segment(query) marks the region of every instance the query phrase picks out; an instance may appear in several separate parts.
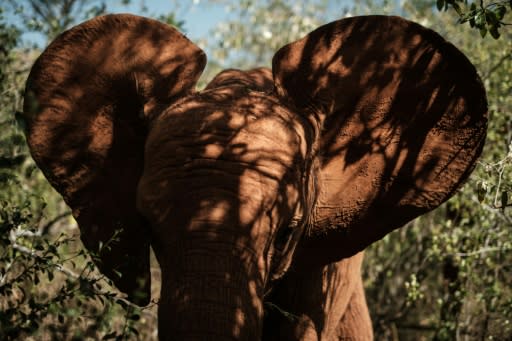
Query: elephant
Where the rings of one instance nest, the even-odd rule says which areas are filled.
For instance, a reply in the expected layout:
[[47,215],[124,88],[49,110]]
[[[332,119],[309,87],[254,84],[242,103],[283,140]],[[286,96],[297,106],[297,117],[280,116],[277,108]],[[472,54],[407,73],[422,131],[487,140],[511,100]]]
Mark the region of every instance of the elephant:
[[195,86],[206,64],[206,54],[176,29],[155,20],[129,14],[111,14],[94,18],[62,33],[45,49],[30,71],[25,90],[23,116],[26,121],[26,136],[33,158],[53,187],[62,195],[76,219],[85,248],[96,254],[97,267],[134,303],[145,306],[150,300],[149,252],[152,247],[161,269],[161,295],[158,307],[158,331],[160,340],[372,340],[373,334],[360,273],[364,249],[387,234],[438,206],[454,195],[473,170],[484,145],[487,126],[487,95],[475,68],[463,53],[435,32],[403,18],[391,16],[357,16],[334,21],[279,49],[272,58],[272,68],[228,69],[221,72],[201,91]]

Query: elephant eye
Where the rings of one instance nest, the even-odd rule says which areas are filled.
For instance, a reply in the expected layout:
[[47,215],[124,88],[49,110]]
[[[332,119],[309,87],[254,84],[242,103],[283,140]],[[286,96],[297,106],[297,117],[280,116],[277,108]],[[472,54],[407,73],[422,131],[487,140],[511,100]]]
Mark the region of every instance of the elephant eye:
[[296,219],[292,219],[292,221],[287,225],[282,227],[277,231],[275,239],[273,246],[278,252],[282,252],[290,241],[292,237],[293,232],[297,229],[298,225],[298,220]]

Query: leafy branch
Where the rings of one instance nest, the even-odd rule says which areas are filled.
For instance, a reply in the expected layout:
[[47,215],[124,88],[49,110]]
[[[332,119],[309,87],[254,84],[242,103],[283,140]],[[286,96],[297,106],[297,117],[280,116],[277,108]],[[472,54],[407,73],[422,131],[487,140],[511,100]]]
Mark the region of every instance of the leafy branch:
[[479,30],[482,37],[486,36],[488,31],[494,39],[498,39],[500,36],[500,29],[504,26],[512,25],[512,23],[508,23],[504,21],[505,16],[512,11],[512,0],[501,0],[490,2],[481,0],[477,1],[473,1],[469,4],[467,0],[437,0],[436,3],[438,10],[447,10],[452,7],[458,14],[460,24],[469,23],[470,26]]

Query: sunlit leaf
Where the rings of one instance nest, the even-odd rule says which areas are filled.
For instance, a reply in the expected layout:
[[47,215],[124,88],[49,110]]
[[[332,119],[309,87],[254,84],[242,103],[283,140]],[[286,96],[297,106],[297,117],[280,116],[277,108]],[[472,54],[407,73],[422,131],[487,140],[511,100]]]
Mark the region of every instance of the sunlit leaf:
[[488,31],[486,27],[481,27],[479,31],[482,38],[484,38],[486,36],[487,32]]
[[487,191],[487,189],[482,182],[478,182],[477,187],[477,197],[479,202],[481,203],[484,201]]

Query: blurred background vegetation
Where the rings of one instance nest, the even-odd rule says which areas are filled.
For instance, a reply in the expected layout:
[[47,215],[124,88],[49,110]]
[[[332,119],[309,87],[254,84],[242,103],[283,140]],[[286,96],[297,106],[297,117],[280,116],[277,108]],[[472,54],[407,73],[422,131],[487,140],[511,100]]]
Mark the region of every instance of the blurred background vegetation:
[[[248,68],[261,65],[269,66],[273,54],[279,47],[302,36],[318,26],[341,17],[364,14],[396,14],[418,22],[437,31],[463,51],[476,66],[488,92],[489,108],[489,129],[485,150],[471,178],[455,196],[440,208],[412,222],[367,249],[364,270],[367,298],[374,324],[376,340],[512,340],[512,35],[510,26],[512,19],[512,1],[413,0],[397,1],[330,1],[324,0],[301,2],[284,0],[196,1],[192,4],[200,9],[220,5],[231,14],[196,42],[208,52],[209,64],[200,83],[204,84],[224,67]],[[23,135],[23,122],[18,119],[21,110],[24,83],[31,65],[48,42],[65,29],[93,16],[109,12],[111,2],[92,0],[7,0],[0,3],[0,340],[156,340],[156,309],[154,303],[145,308],[138,308],[125,301],[96,270],[89,255],[85,254],[78,238],[78,231],[67,207],[48,184],[30,157]],[[173,11],[166,13],[151,13],[143,0],[139,14],[153,17],[183,29],[188,24]],[[35,44],[22,39],[23,33],[41,33],[45,42]],[[153,261],[153,277],[158,280],[158,265]],[[153,289],[154,299],[158,298],[158,282]],[[129,6],[131,1],[123,0],[120,6]]]

